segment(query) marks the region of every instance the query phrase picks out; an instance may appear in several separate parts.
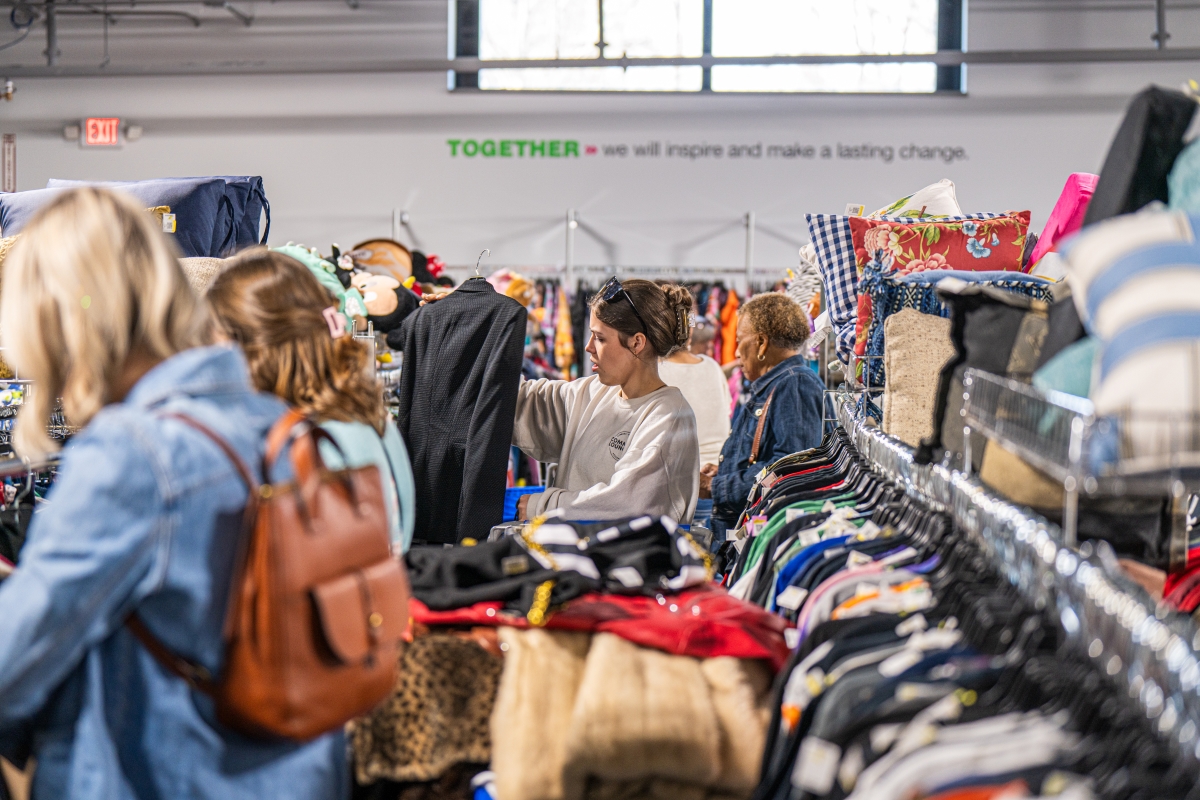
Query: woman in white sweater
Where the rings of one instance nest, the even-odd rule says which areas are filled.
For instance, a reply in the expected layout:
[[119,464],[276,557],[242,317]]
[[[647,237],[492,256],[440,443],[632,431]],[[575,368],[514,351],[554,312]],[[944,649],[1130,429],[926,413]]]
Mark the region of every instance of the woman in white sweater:
[[518,396],[513,443],[533,458],[558,465],[555,477],[544,493],[523,496],[517,516],[528,519],[560,508],[565,518],[594,520],[662,513],[684,523],[691,521],[698,495],[699,446],[694,414],[679,390],[666,385],[659,376],[658,361],[687,344],[692,300],[686,288],[633,279],[622,283],[613,277],[591,301],[589,353],[593,362],[593,375],[573,382],[545,380],[522,382]]

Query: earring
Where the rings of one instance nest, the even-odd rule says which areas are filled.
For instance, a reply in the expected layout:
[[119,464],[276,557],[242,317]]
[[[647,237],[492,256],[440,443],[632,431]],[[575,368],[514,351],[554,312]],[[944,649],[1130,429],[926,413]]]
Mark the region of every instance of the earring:
[[761,353],[759,354],[758,355],[758,361],[760,362],[764,362],[765,360],[765,353]]

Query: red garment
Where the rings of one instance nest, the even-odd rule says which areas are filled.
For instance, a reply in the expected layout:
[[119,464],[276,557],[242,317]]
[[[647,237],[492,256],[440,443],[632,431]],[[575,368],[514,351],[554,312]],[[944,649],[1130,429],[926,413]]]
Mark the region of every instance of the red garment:
[[1190,614],[1200,607],[1200,566],[1194,566],[1183,573],[1168,574],[1165,582],[1163,591],[1164,601],[1174,609]]
[[1166,602],[1178,610],[1188,610],[1183,606],[1185,597],[1200,585],[1200,566],[1194,566],[1182,572],[1167,574],[1163,589],[1163,597]]
[[[782,633],[789,625],[785,620],[749,603],[733,598],[724,589],[704,587],[675,594],[650,597],[591,593],[569,602],[566,608],[551,615],[545,627],[551,629],[612,633],[636,644],[674,654],[702,658],[725,656],[767,660],[777,672],[790,654]],[[504,612],[501,602],[486,602],[450,611],[433,611],[413,597],[410,601],[410,612],[414,621],[429,626],[454,625],[492,625],[525,628],[531,627],[524,616]]]
[[1002,797],[1028,797],[1029,787],[1023,779],[1016,779],[1008,783],[1001,785],[995,785],[973,786],[950,790],[929,796],[927,800],[989,800]]

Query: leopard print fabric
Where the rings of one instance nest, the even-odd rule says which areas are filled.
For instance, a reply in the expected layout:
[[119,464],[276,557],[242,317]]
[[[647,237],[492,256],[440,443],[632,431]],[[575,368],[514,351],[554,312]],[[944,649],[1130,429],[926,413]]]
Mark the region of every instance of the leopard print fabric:
[[491,749],[489,723],[504,662],[470,639],[448,634],[432,634],[418,637],[403,650],[394,693],[370,714],[351,723],[350,730],[358,783],[369,784],[380,780],[403,781],[430,781],[438,778],[457,763],[489,763]]

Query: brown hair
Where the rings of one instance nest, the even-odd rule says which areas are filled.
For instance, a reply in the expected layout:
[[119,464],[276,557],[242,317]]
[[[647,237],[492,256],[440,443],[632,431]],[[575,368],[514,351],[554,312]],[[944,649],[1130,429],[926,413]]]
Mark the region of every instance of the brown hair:
[[257,249],[230,260],[230,264],[214,281],[207,295],[217,326],[243,347],[256,388],[277,395],[294,406],[321,419],[366,423],[381,431],[386,416],[380,386],[368,375],[369,350],[348,333],[334,340],[322,311],[337,303],[301,262],[280,253]]
[[800,350],[809,337],[810,332],[806,316],[801,306],[786,295],[778,292],[769,292],[754,296],[739,308],[739,315],[748,319],[751,327],[755,333],[766,336],[772,346],[787,350]]
[[689,318],[693,307],[692,297],[687,288],[673,284],[659,285],[649,280],[629,279],[622,282],[622,286],[629,295],[645,323],[645,329],[625,295],[619,295],[607,303],[597,294],[588,304],[601,321],[618,331],[623,344],[627,344],[629,338],[640,332],[645,335],[656,357],[666,357],[686,346],[691,331]]

